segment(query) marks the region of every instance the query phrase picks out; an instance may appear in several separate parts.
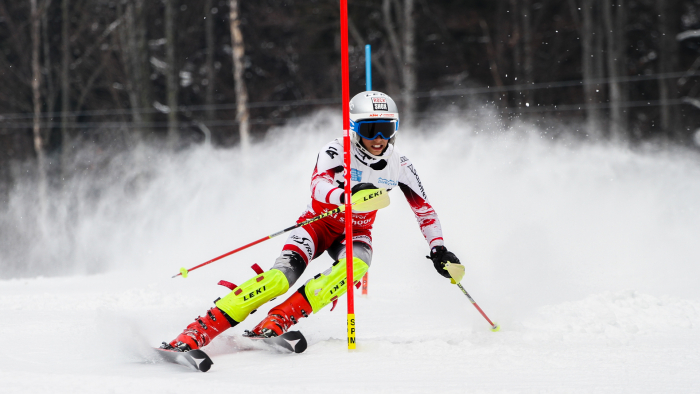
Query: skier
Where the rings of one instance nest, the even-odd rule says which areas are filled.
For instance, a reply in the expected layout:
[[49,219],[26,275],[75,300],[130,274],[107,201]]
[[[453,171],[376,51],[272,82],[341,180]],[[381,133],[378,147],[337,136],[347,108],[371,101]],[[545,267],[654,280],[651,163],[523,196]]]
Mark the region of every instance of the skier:
[[[260,273],[233,290],[226,296],[215,301],[215,306],[199,317],[171,342],[164,342],[160,348],[179,351],[188,351],[203,347],[224,331],[244,321],[250,313],[272,299],[286,293],[302,274],[310,262],[326,251],[335,262],[329,269],[309,280],[283,302],[270,310],[267,316],[246,336],[273,337],[286,333],[291,326],[335,301],[347,291],[344,224],[344,213],[340,213],[295,229],[291,232],[281,253],[270,270]],[[366,91],[354,96],[350,102],[350,121],[352,132],[351,170],[352,193],[362,190],[385,187],[388,191],[398,186],[408,200],[430,249],[430,257],[438,274],[451,278],[444,265],[448,262],[459,264],[457,257],[445,248],[438,216],[429,203],[423,186],[412,163],[394,146],[399,125],[398,107],[388,95],[375,91]],[[303,221],[333,209],[344,203],[344,181],[343,140],[335,139],[320,150],[311,180],[312,201],[297,222]],[[372,258],[372,243],[371,232],[377,211],[364,212],[353,209],[353,283],[359,281],[369,268]]]

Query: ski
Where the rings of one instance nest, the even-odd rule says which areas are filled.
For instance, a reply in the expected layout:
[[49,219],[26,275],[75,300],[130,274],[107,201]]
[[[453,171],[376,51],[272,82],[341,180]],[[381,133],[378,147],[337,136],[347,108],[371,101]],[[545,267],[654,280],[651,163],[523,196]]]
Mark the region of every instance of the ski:
[[154,348],[157,352],[161,359],[167,362],[173,363],[185,366],[201,372],[206,372],[210,369],[213,362],[206,353],[199,349],[191,350],[186,352],[182,352],[158,348]]
[[[177,364],[185,366],[197,371],[206,372],[211,368],[213,362],[209,356],[201,349],[197,349],[184,352],[159,348],[153,348],[163,361]],[[279,336],[275,337],[265,337],[252,335],[248,330],[243,336],[256,342],[261,342],[267,345],[271,348],[288,352],[301,353],[305,351],[307,347],[307,341],[301,332],[297,331],[290,331]]]
[[307,341],[301,332],[297,331],[290,331],[275,337],[266,337],[251,335],[245,335],[250,333],[248,330],[244,336],[255,341],[260,341],[276,349],[297,353],[301,353],[305,351],[307,347]]

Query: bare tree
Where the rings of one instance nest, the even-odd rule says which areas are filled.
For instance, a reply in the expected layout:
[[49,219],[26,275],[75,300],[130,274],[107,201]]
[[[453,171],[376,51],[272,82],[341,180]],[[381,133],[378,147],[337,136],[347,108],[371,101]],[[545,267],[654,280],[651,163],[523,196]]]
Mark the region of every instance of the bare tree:
[[[171,136],[178,120],[174,111],[185,104],[206,109],[200,119],[214,131],[210,120],[223,117],[213,110],[216,102],[237,100],[234,132],[246,143],[246,134],[264,130],[248,124],[250,116],[268,117],[270,125],[317,109],[311,103],[268,111],[251,109],[249,99],[274,101],[319,99],[336,96],[340,89],[337,60],[337,4],[325,2],[295,2],[294,7],[272,7],[266,2],[234,2],[231,38],[234,54],[214,49],[224,42],[216,35],[228,13],[217,15],[211,10],[229,6],[230,1],[206,0],[198,3],[187,0],[167,0],[168,18],[163,15],[165,1],[129,0],[53,0],[47,14],[42,12],[49,0],[35,0],[39,19],[38,37],[33,30],[36,22],[29,18],[31,1],[0,1],[0,134],[0,156],[35,161],[41,146],[49,177],[54,174],[48,154],[53,152],[54,134],[60,126],[61,167],[70,174],[70,152],[85,139],[97,144],[112,144],[116,141],[103,132],[122,122],[124,135],[148,134],[155,118],[169,121]],[[432,91],[421,95],[435,107],[449,101],[444,97],[470,87],[537,83],[516,96],[518,105],[541,106],[535,111],[522,110],[534,117],[568,119],[585,116],[591,133],[615,136],[634,130],[631,138],[682,137],[700,118],[700,112],[688,110],[680,117],[677,96],[697,97],[700,85],[689,76],[681,86],[667,74],[700,68],[700,60],[694,66],[696,35],[679,45],[673,35],[682,27],[696,29],[693,18],[700,10],[700,6],[691,0],[564,0],[503,0],[496,2],[405,0],[380,0],[353,7],[348,27],[356,44],[372,44],[375,87],[396,97],[407,123],[413,111],[416,89]],[[360,88],[362,54],[351,53],[353,87]],[[233,73],[234,84],[223,85],[217,68],[222,63]],[[174,112],[168,115],[154,115],[155,96]],[[53,107],[62,114],[59,127],[46,120]],[[191,84],[182,83],[185,52],[188,70],[194,70]],[[655,81],[619,81],[630,75],[645,75]],[[556,82],[585,79],[581,87],[566,87]],[[506,93],[488,94],[488,101],[506,102]],[[625,106],[627,102],[650,102],[643,108]],[[195,6],[194,12],[180,12],[180,5]],[[581,108],[580,112],[564,110],[565,106]],[[324,72],[329,78],[313,78]],[[38,53],[32,51],[38,40]]]
[[242,33],[240,29],[239,9],[238,0],[230,0],[230,30],[232,45],[233,71],[236,95],[237,113],[236,117],[239,125],[239,129],[241,145],[245,150],[249,145],[249,113],[247,104],[248,98],[244,77],[244,66],[243,62],[244,54],[244,45]]
[[148,45],[147,35],[148,17],[146,0],[130,0],[134,2],[134,6],[135,22],[133,36],[135,47],[134,59],[137,70],[138,83],[137,90],[139,94],[139,107],[142,111],[141,115],[142,121],[148,124],[152,121],[152,111],[143,111],[152,108],[153,104],[153,95],[151,79],[150,53]]
[[70,111],[70,64],[71,60],[69,31],[70,23],[70,0],[62,0],[61,5],[62,18],[61,23],[61,72],[60,74],[61,84],[61,166],[62,178],[66,179],[67,173],[69,148],[71,144],[68,128],[68,114]]
[[143,120],[141,111],[139,111],[140,103],[138,92],[138,84],[140,80],[138,74],[136,41],[134,31],[136,27],[134,7],[132,3],[128,1],[125,10],[121,1],[117,1],[117,11],[120,18],[124,18],[125,22],[119,30],[121,51],[125,73],[125,85],[129,100],[132,121],[135,125],[133,129],[133,136],[135,141],[141,141],[143,137]]
[[[489,63],[489,67],[495,86],[500,87],[504,86],[499,70],[497,58],[497,52],[492,40],[489,27],[485,19],[480,18],[479,22],[483,33],[482,40],[486,47],[487,56]],[[502,93],[494,93],[494,102],[498,104],[502,103],[505,104],[500,100]]]
[[[615,24],[617,28],[614,31],[615,49],[616,69],[619,76],[623,77],[627,75],[627,65],[628,57],[626,51],[627,46],[626,29],[628,21],[628,16],[627,9],[628,5],[627,0],[617,0],[617,8],[615,16]],[[626,136],[630,135],[628,131],[629,126],[627,109],[621,108],[621,116],[619,120],[618,129]],[[628,90],[625,84],[619,83],[618,85],[620,101],[624,102],[628,100]]]
[[598,98],[599,87],[595,81],[599,76],[600,69],[595,65],[601,54],[597,49],[599,40],[596,34],[597,30],[596,28],[594,8],[594,0],[581,0],[582,27],[580,35],[582,50],[582,70],[583,78],[584,98],[586,105],[586,114],[587,132],[592,136],[601,134],[601,112],[599,108],[599,96]]
[[[390,49],[395,67],[391,67],[401,79],[401,95],[403,103],[403,122],[410,124],[415,113],[415,93],[417,86],[415,51],[415,29],[414,0],[384,0],[382,4],[382,12]],[[390,94],[397,93],[390,90]],[[391,80],[388,86],[392,87]]]
[[212,11],[213,7],[212,0],[205,0],[204,12],[205,18],[205,30],[206,52],[206,61],[205,65],[207,82],[205,98],[206,112],[207,121],[210,122],[215,119],[215,112],[213,107],[214,103],[215,83],[214,57],[216,44],[214,32],[214,19]]
[[[624,28],[614,23],[613,12],[613,5],[611,0],[603,0],[602,5],[603,20],[605,28],[606,50],[606,61],[608,76],[610,80],[609,85],[610,119],[610,135],[614,138],[618,138],[624,135],[623,113],[621,105],[622,97],[621,85],[619,81],[620,73],[620,69],[619,65],[622,53],[620,49],[624,44],[618,40],[617,30]],[[618,4],[617,14],[622,12]]]
[[[57,96],[57,91],[55,85],[53,70],[53,66],[51,54],[51,48],[52,44],[50,38],[50,29],[48,17],[48,8],[51,4],[51,0],[46,0],[41,13],[41,41],[43,49],[43,72],[45,75],[45,97],[44,101],[45,107],[47,113],[54,113]],[[50,133],[50,128],[46,130]]]
[[41,129],[41,114],[42,110],[41,93],[41,85],[40,52],[39,52],[41,40],[40,32],[41,14],[37,4],[37,0],[30,0],[31,14],[31,40],[32,46],[31,51],[32,55],[31,59],[32,79],[31,84],[34,110],[33,115],[33,137],[34,147],[37,157],[38,174],[39,178],[38,190],[38,194],[40,202],[40,214],[43,216],[46,212],[48,183],[46,161],[45,145]]
[[[522,9],[523,50],[524,57],[523,60],[523,75],[525,84],[530,84],[534,83],[534,54],[532,34],[533,24],[533,19],[532,15],[533,9],[531,0],[523,0]],[[533,106],[535,99],[535,90],[526,90],[524,96],[525,102]]]
[[660,36],[658,41],[659,45],[658,71],[659,77],[658,81],[661,118],[661,129],[668,137],[682,139],[684,136],[681,130],[676,125],[676,113],[675,107],[671,105],[671,100],[676,99],[678,95],[676,80],[667,78],[663,75],[678,70],[678,52],[679,46],[676,38],[680,17],[678,13],[679,4],[677,0],[665,0],[656,2],[658,17],[658,23]]
[[398,68],[403,61],[401,54],[401,49],[399,42],[397,31],[392,14],[392,5],[393,3],[396,7],[395,0],[383,0],[382,7],[384,22],[391,51],[396,67],[397,72],[401,71]]
[[167,66],[165,71],[166,75],[166,93],[168,110],[168,130],[167,137],[168,145],[172,148],[176,147],[179,139],[178,120],[178,68],[176,64],[175,53],[176,40],[174,28],[175,22],[175,17],[173,7],[174,0],[164,0],[165,6],[165,18],[166,60]]
[[[513,72],[516,81],[522,81],[522,46],[521,11],[519,5],[519,0],[509,0],[509,14],[511,19],[510,21],[512,26],[511,33],[510,42],[512,49],[512,60],[514,67]],[[523,91],[518,93],[522,98]],[[519,99],[517,105],[520,105]]]
[[125,73],[126,90],[129,98],[132,120],[135,125],[133,133],[136,141],[144,139],[144,128],[151,120],[151,114],[149,109],[152,105],[152,99],[150,73],[149,52],[146,40],[147,35],[145,22],[146,18],[146,11],[144,5],[144,0],[125,0],[125,9],[121,2],[117,2],[118,18],[123,18],[124,22],[119,30],[121,51]]
[[415,95],[417,84],[415,49],[415,29],[414,8],[414,0],[404,0],[403,25],[402,43],[403,49],[403,86],[402,93],[404,105],[403,111],[405,124],[412,125],[415,113]]

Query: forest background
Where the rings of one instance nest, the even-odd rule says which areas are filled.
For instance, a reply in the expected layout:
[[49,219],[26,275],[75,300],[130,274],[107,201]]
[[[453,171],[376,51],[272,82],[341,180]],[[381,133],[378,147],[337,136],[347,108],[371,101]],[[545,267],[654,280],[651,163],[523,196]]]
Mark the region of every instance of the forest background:
[[[7,203],[11,188],[23,177],[37,180],[40,196],[61,188],[62,182],[143,143],[169,150],[181,150],[202,142],[225,148],[261,139],[271,126],[287,123],[325,107],[339,110],[341,94],[338,1],[138,0],[0,0],[0,207]],[[498,115],[505,131],[512,121],[527,121],[556,139],[562,123],[583,139],[621,141],[631,146],[680,144],[696,149],[700,111],[698,68],[700,59],[700,0],[431,0],[349,0],[351,94],[365,90],[364,45],[372,45],[373,87],[395,97],[401,109],[402,124],[410,129],[429,131],[432,118],[486,108]],[[88,164],[78,156],[87,149],[92,152]]]

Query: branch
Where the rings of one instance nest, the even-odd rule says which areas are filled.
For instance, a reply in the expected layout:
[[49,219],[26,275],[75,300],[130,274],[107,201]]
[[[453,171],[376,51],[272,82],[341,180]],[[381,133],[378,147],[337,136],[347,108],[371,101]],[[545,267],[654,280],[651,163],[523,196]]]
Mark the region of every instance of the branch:
[[483,18],[480,18],[480,25],[483,31],[483,39],[485,42],[488,58],[490,65],[490,70],[496,86],[500,87],[504,86],[500,76],[496,59],[495,51],[490,35],[489,28],[486,22]]
[[18,57],[22,57],[24,65],[28,62],[25,55],[29,52],[27,49],[27,45],[23,38],[25,38],[25,34],[17,34],[24,31],[24,29],[31,17],[26,21],[22,21],[22,25],[17,26],[6,9],[4,1],[0,1],[0,14],[3,18],[3,22],[8,25],[8,30],[10,33],[10,43],[12,43]]
[[70,69],[74,69],[80,65],[84,60],[86,58],[91,55],[94,50],[101,45],[104,40],[109,37],[112,32],[122,23],[124,17],[123,15],[110,24],[104,31],[97,40],[94,45],[90,47],[77,59],[70,65]]
[[678,34],[676,37],[677,42],[678,41],[682,41],[686,39],[700,37],[700,30],[689,30]]
[[400,66],[402,63],[400,49],[394,25],[392,21],[391,14],[391,7],[390,0],[383,0],[383,14],[386,28],[389,39],[391,49],[397,63],[397,67],[401,70]]
[[105,67],[104,63],[103,61],[98,68],[94,70],[94,71],[89,78],[87,84],[84,86],[81,84],[81,92],[76,108],[78,110],[82,107],[87,96],[90,91],[91,91],[95,81],[100,74],[101,74]]
[[695,107],[700,109],[700,100],[699,100],[695,98],[687,97],[683,97],[682,100],[683,102],[691,105]]
[[358,44],[363,48],[364,48],[366,44],[355,24],[353,20],[349,15],[348,17],[348,25],[350,33]]
[[571,12],[575,27],[579,34],[580,36],[581,34],[581,20],[577,12],[578,8],[576,6],[575,0],[568,0],[569,6]]

